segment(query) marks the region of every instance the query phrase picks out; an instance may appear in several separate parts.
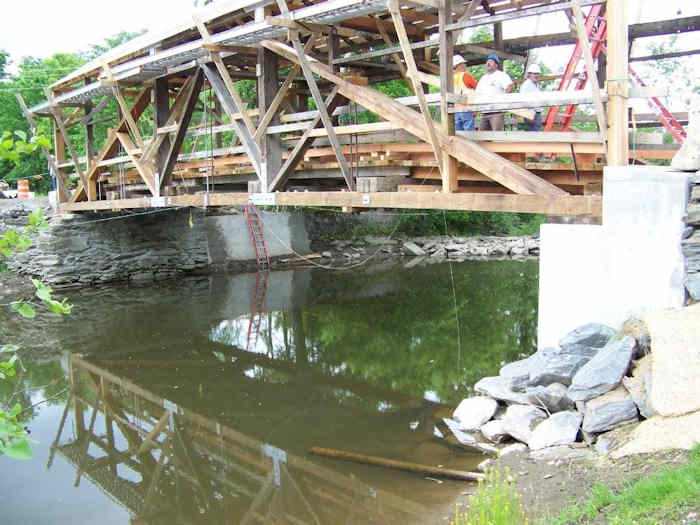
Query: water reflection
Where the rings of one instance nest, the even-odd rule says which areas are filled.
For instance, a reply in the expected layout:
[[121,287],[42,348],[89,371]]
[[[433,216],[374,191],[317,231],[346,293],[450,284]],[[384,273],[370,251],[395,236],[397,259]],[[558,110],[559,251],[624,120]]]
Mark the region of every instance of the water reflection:
[[[432,512],[425,506],[376,488],[246,435],[166,399],[126,379],[120,377],[75,355],[67,358],[68,375],[72,383],[71,397],[65,407],[51,450],[48,467],[52,466],[56,454],[65,458],[75,469],[74,486],[78,486],[83,478],[87,478],[128,511],[134,524],[189,523],[334,523],[341,515],[346,523],[426,523]],[[72,407],[73,433],[66,425]]]
[[[451,481],[439,486],[418,476],[306,455],[313,446],[469,471],[483,458],[460,453],[438,438],[441,420],[481,376],[495,374],[502,363],[532,351],[536,332],[537,270],[536,262],[498,261],[442,265],[406,269],[377,267],[349,275],[307,270],[255,275],[209,276],[150,286],[119,286],[83,290],[69,295],[76,308],[69,318],[41,316],[32,323],[0,311],[0,341],[21,344],[27,373],[0,384],[1,400],[20,400],[25,407],[49,397],[52,402],[26,413],[36,441],[35,462],[20,465],[0,456],[0,495],[14,502],[3,513],[3,523],[123,523],[132,517],[133,523],[239,523],[253,507],[251,520],[275,523],[435,523],[465,486]],[[63,367],[57,362],[64,351]]]

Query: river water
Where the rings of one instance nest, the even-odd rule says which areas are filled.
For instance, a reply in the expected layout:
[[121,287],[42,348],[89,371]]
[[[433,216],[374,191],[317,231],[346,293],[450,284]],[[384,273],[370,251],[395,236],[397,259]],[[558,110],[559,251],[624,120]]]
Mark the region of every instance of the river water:
[[137,524],[262,523],[281,524],[448,523],[455,497],[474,486],[467,482],[434,480],[421,475],[311,455],[309,449],[319,447],[460,470],[472,470],[483,457],[467,454],[434,435],[445,428],[441,422],[482,376],[496,374],[502,363],[534,352],[537,316],[537,261],[470,261],[417,267],[375,266],[348,273],[306,269],[271,273],[190,278],[158,285],[116,286],[67,292],[75,313],[62,319],[42,313],[34,322],[22,320],[4,310],[0,315],[0,342],[21,344],[25,373],[0,384],[0,398],[32,406],[26,421],[35,442],[32,461],[19,462],[0,456],[0,521],[4,524]]

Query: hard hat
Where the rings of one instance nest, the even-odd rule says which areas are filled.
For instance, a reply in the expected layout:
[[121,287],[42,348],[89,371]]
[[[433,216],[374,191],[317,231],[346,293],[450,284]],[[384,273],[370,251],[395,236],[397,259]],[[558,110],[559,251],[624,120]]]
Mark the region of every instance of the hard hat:
[[455,55],[454,54],[452,64],[453,62],[453,68],[456,67],[461,64],[466,63],[466,60],[460,55]]
[[528,73],[530,73],[541,74],[541,70],[539,66],[536,64],[532,64],[528,67],[527,72]]
[[489,54],[487,57],[487,61],[490,60],[492,60],[498,64],[500,64],[500,58],[495,54]]

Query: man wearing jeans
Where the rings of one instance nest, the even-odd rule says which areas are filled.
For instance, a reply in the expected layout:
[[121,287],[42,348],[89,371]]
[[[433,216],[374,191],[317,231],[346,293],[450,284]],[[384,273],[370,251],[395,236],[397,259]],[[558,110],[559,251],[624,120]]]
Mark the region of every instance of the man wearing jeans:
[[[509,93],[513,90],[513,82],[507,74],[499,69],[500,63],[500,59],[496,54],[491,54],[487,56],[486,67],[486,72],[479,81],[476,92],[480,94],[489,95]],[[483,131],[487,130],[500,131],[504,130],[504,112],[495,112],[483,113],[479,123],[479,130]]]
[[[467,95],[466,89],[475,89],[477,85],[477,81],[466,69],[466,61],[460,54],[453,57],[454,83],[454,89],[456,94],[461,95]],[[461,110],[455,113],[455,131],[470,131],[476,128],[475,114],[471,111],[463,111],[469,108],[467,105],[457,103],[454,108]]]
[[[527,70],[527,77],[520,87],[520,93],[538,93],[542,91],[538,82],[541,71],[537,64],[531,64]],[[525,119],[527,131],[542,131],[542,113],[541,109],[536,109],[534,119]]]

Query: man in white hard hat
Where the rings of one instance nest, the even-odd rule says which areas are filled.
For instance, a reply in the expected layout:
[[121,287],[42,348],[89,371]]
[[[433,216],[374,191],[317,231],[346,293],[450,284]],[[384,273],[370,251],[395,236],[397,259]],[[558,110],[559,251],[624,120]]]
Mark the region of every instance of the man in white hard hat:
[[[536,64],[532,64],[527,67],[526,78],[520,88],[520,93],[537,93],[542,91],[538,82],[541,72],[540,67]],[[527,131],[542,131],[542,113],[540,109],[536,109],[534,120],[524,119],[527,126]]]
[[[453,55],[454,89],[456,95],[466,95],[468,89],[475,89],[477,85],[476,79],[467,71],[465,59],[460,55]],[[473,111],[468,111],[469,105],[457,103],[454,107],[460,111],[455,113],[455,131],[468,131],[476,129],[475,115]]]

